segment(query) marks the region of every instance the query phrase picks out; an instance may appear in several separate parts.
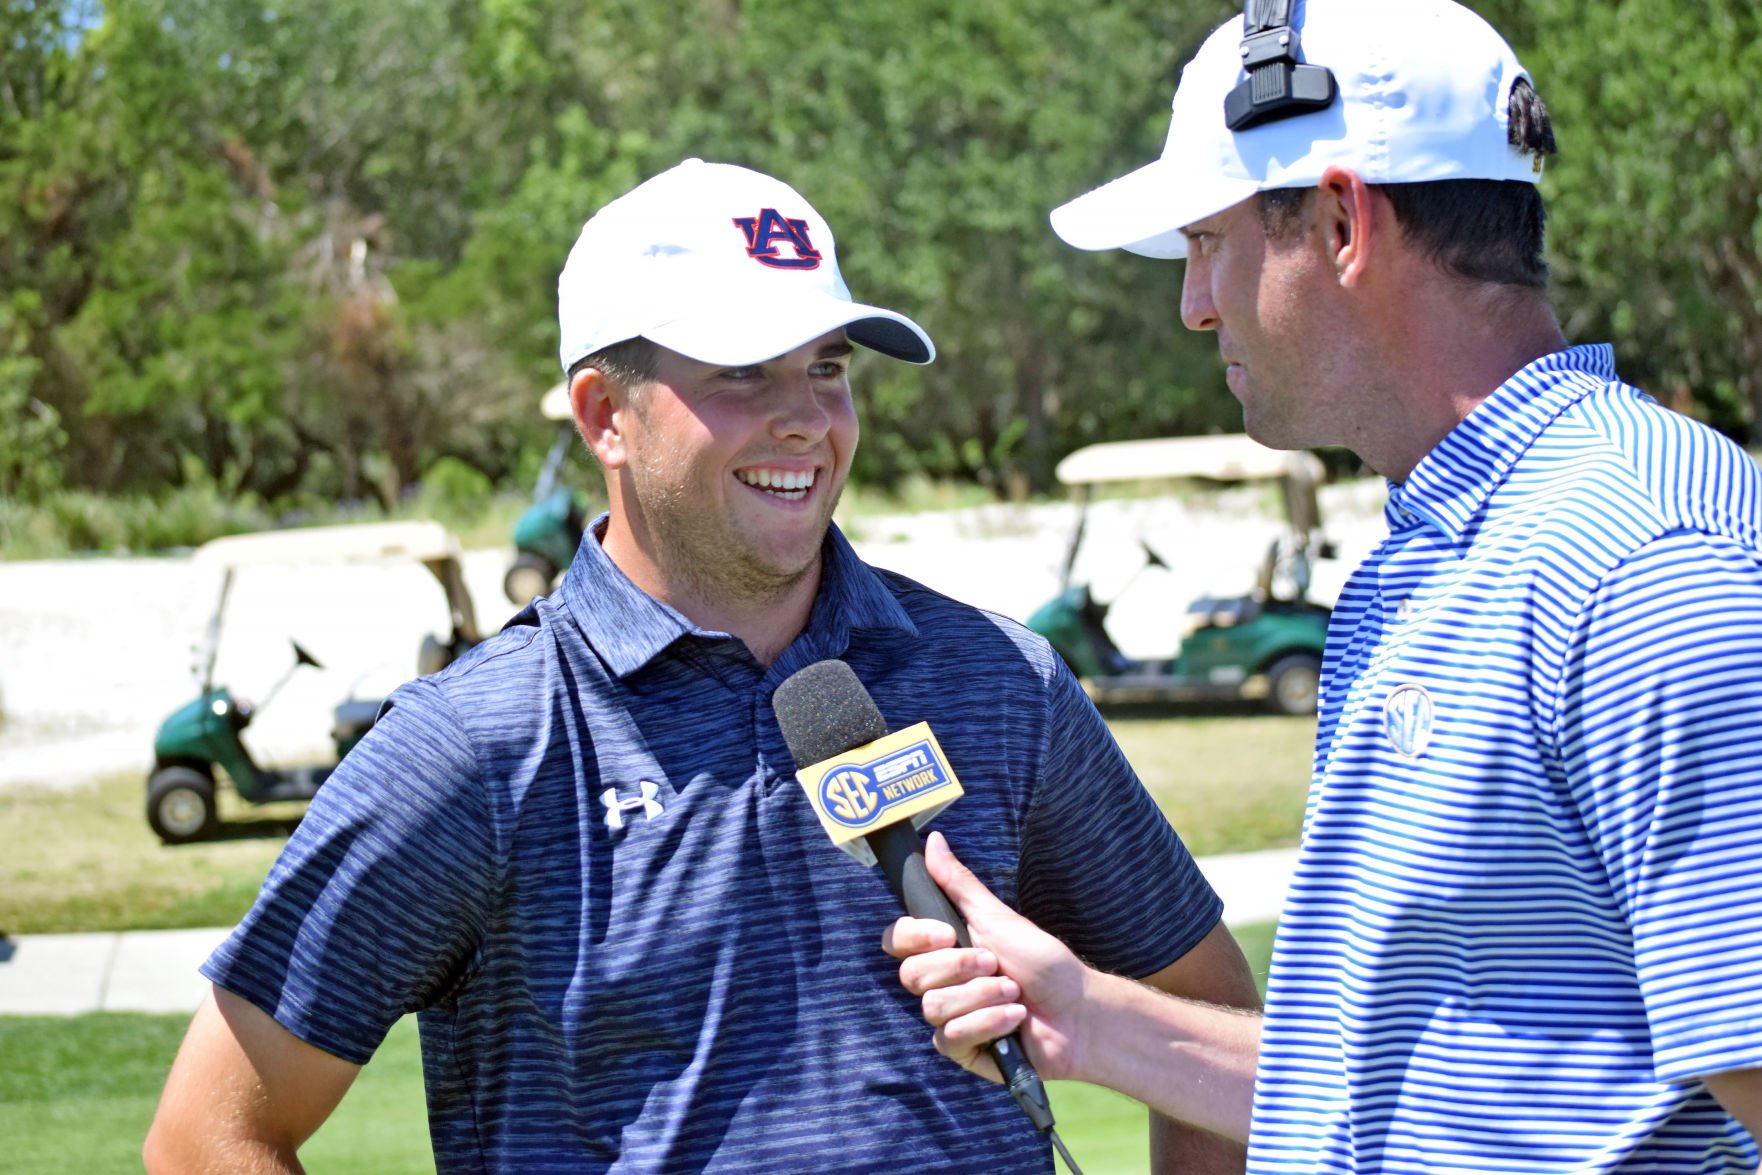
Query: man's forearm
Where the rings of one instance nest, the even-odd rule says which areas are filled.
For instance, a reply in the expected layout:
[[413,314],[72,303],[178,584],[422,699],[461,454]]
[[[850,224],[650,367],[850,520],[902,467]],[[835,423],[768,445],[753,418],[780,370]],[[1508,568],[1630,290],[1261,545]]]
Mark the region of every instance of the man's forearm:
[[1152,1109],[1149,1113],[1149,1150],[1151,1175],[1241,1175],[1246,1165],[1246,1149],[1244,1144],[1171,1118]]
[[1248,1136],[1261,1024],[1259,1013],[1184,1000],[1120,976],[1090,973],[1082,1034],[1086,1042],[1069,1076],[1113,1089],[1142,1102],[1163,1114],[1244,1144]]
[[1703,1080],[1715,1097],[1729,1113],[1754,1135],[1762,1136],[1762,1069],[1746,1069],[1707,1075]]

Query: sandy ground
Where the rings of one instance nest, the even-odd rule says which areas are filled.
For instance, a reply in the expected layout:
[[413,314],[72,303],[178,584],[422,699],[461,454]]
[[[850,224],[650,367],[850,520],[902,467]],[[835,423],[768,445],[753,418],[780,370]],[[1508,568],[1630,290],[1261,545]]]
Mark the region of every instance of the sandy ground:
[[[150,768],[154,730],[165,715],[197,694],[191,666],[220,589],[219,573],[195,567],[187,557],[0,562],[0,786],[80,787],[104,775]],[[422,636],[446,631],[445,598],[434,580],[419,566],[309,566],[242,570],[232,589],[214,680],[260,703],[294,662],[289,640],[299,640],[325,667],[295,672],[244,735],[253,755],[270,764],[321,759],[328,745],[331,708],[346,698],[378,698],[413,673]],[[1091,582],[1099,599],[1117,599],[1108,623],[1115,641],[1132,656],[1171,655],[1179,641],[1186,603],[1197,595],[1244,593],[1278,527],[1267,495],[1235,491],[1189,504],[1170,498],[1100,503],[1091,510],[1075,580]],[[844,524],[861,555],[963,600],[1020,620],[1055,594],[1076,507],[1052,504],[859,519]],[[1380,481],[1325,487],[1322,512],[1340,557],[1317,566],[1311,595],[1331,602],[1349,570],[1382,537]],[[468,551],[465,573],[481,627],[493,632],[512,612],[499,587],[511,550]],[[1140,538],[1161,553],[1172,568],[1143,570]]]

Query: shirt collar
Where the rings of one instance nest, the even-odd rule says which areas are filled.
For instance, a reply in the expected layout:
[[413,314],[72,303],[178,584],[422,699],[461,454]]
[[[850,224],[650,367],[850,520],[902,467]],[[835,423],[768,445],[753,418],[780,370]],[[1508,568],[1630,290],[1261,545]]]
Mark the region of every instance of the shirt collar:
[[[604,552],[601,541],[609,515],[603,513],[590,524],[558,593],[572,621],[610,670],[622,679],[642,668],[682,637],[725,641],[728,635],[701,629],[683,614],[639,589]],[[835,524],[830,527],[823,547],[821,584],[804,633],[818,657],[837,656],[849,647],[851,632],[860,629],[894,629],[914,638],[919,631],[882,577],[858,557]]]
[[1431,526],[1456,543],[1462,541],[1494,491],[1502,484],[1517,461],[1553,419],[1593,390],[1616,380],[1612,346],[1605,344],[1575,346],[1539,358],[1509,378],[1425,456],[1403,484],[1391,483],[1386,518],[1392,531],[1409,528],[1417,523]]

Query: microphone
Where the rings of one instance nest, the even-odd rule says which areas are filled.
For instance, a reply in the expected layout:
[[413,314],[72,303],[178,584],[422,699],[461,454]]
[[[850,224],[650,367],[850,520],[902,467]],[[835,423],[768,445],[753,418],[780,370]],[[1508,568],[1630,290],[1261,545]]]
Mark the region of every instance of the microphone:
[[[911,916],[943,921],[953,927],[959,947],[972,945],[964,921],[928,873],[918,829],[964,793],[926,722],[890,734],[875,702],[847,663],[829,658],[800,669],[777,687],[772,702],[781,732],[798,767],[798,778],[833,842],[866,866],[879,863],[891,888]],[[1049,1134],[1071,1171],[1078,1171],[1057,1135],[1043,1083],[1012,1034],[987,1046],[1014,1100],[1039,1130]]]

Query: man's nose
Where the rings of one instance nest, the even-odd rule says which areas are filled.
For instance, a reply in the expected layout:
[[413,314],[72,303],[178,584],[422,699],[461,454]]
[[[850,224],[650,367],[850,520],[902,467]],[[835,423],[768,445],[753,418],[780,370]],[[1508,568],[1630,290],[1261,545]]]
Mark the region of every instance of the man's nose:
[[772,430],[779,438],[796,437],[817,440],[829,430],[832,417],[822,400],[814,380],[805,373],[782,378],[775,390],[772,418]]
[[1219,324],[1218,314],[1212,298],[1209,266],[1201,260],[1190,256],[1185,263],[1181,296],[1181,315],[1184,325],[1194,331],[1215,330]]

